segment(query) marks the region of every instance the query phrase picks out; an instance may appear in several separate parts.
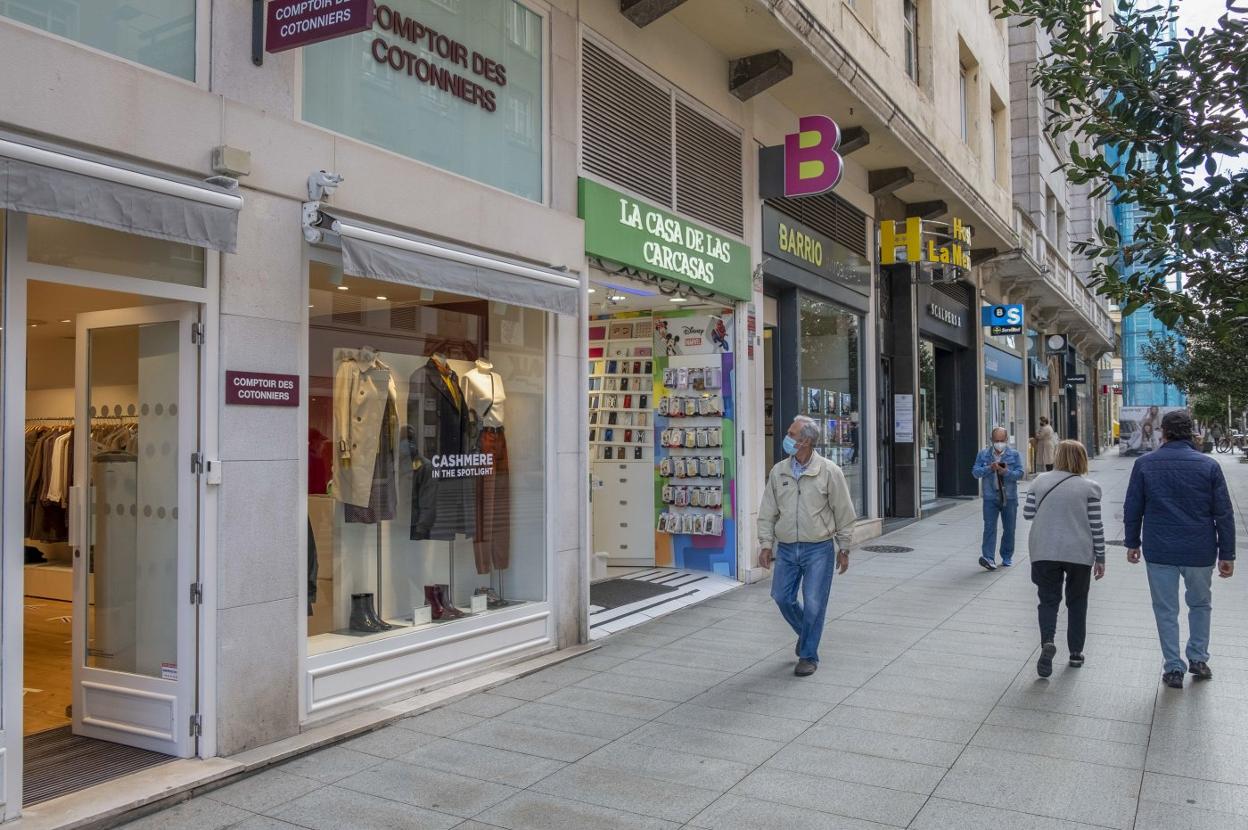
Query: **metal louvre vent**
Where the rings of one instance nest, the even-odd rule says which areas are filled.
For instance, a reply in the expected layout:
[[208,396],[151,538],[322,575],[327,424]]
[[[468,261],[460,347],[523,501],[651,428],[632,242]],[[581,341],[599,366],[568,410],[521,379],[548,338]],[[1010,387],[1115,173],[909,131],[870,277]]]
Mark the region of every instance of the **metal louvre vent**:
[[417,317],[420,307],[412,305],[395,305],[390,308],[390,329],[413,332],[417,330]]
[[653,85],[589,40],[585,40],[583,67],[583,139],[582,160],[584,169],[664,205],[672,204],[672,164],[671,97],[669,92]]
[[360,298],[335,292],[332,301],[332,321],[337,324],[362,326],[364,324],[362,302]]
[[818,196],[797,199],[775,198],[765,201],[768,205],[824,234],[859,256],[867,257],[868,246],[867,215],[835,194],[822,194]]
[[744,233],[742,144],[740,135],[713,122],[682,102],[676,101],[676,151],[677,169],[676,210],[739,236]]
[[947,297],[960,305],[968,307],[972,306],[972,300],[973,294],[971,289],[963,283],[957,282],[953,283],[933,283],[933,289],[937,292]]

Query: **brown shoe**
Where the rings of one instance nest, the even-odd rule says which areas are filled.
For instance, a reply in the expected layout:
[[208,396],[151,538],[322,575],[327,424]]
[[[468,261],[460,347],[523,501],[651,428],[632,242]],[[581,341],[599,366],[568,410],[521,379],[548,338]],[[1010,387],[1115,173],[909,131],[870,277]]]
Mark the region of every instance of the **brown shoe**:
[[807,677],[814,674],[817,669],[817,664],[808,660],[799,660],[795,669],[795,675],[799,677]]

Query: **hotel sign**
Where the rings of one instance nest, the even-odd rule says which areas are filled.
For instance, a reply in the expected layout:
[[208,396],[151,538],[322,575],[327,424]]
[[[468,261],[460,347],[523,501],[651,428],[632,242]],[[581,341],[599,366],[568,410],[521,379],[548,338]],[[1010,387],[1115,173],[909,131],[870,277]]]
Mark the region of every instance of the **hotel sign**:
[[966,271],[972,266],[970,257],[972,233],[970,226],[955,217],[951,223],[927,221],[912,217],[904,220],[880,222],[879,234],[880,264],[885,265],[904,263],[930,263],[936,265],[945,265]]

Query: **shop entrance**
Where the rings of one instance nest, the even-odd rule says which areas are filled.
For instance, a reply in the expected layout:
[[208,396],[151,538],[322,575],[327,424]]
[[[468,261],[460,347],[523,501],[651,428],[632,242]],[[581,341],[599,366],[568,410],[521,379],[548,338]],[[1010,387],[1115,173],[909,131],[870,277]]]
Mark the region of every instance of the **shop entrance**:
[[[114,277],[93,267],[117,268],[118,263],[79,258],[89,269],[51,267],[39,261],[43,232],[67,234],[65,248],[84,241],[73,236],[86,226],[31,217],[31,256],[26,256],[27,217],[10,217],[4,316],[5,342],[4,542],[6,607],[21,607],[19,638],[6,637],[6,741],[9,770],[10,794],[19,787],[25,807],[178,757],[191,757],[197,750],[197,598],[200,483],[192,467],[200,436],[200,304],[142,291],[148,279]],[[180,245],[196,259],[201,275],[205,264],[200,250]],[[116,232],[87,229],[86,236]],[[20,683],[20,697],[7,687]]]
[[[729,301],[694,296],[681,288],[595,270],[591,278],[589,337],[589,449],[591,472],[592,548],[597,578],[644,578],[654,589],[612,599],[605,590],[591,591],[591,607],[624,599],[616,608],[646,603],[658,610],[672,602],[696,601],[706,589],[735,585],[737,558],[734,488],[736,468],[734,310]],[[615,628],[623,618],[617,613],[597,619],[591,608],[591,635],[597,624]]]

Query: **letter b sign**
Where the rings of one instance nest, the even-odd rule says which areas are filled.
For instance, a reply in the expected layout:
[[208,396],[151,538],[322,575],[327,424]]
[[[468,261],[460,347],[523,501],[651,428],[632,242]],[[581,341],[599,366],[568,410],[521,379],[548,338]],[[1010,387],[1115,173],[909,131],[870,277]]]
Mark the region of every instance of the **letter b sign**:
[[799,132],[785,136],[784,167],[785,197],[795,197],[816,195],[834,188],[843,174],[843,159],[837,151],[841,136],[839,127],[832,119],[822,115],[803,116],[799,122]]

